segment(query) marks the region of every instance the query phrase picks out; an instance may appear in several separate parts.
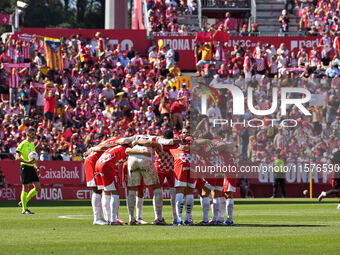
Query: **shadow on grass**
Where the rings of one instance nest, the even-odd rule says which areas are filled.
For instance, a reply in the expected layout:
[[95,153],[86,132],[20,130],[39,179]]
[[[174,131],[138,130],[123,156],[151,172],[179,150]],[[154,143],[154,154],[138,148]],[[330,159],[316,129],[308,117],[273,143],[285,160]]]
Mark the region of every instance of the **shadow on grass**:
[[[291,199],[235,199],[235,205],[264,205],[277,204],[275,205],[284,204],[318,204],[317,199]],[[45,207],[66,206],[91,206],[91,200],[56,200],[52,201],[48,200],[41,201],[33,200],[29,202],[29,206],[42,207],[47,206]],[[0,207],[17,207],[19,201],[0,201]],[[322,201],[322,204],[331,204],[338,203],[337,199],[329,199]],[[144,199],[144,206],[152,206],[152,199]],[[121,198],[120,203],[121,207],[126,205],[126,200]],[[164,205],[170,205],[170,199],[164,199]],[[200,202],[197,198],[195,201],[195,205],[200,206]]]
[[[232,228],[245,227],[264,228],[272,228],[276,227],[281,228],[293,228],[312,227],[328,227],[328,225],[309,225],[295,224],[297,225],[291,224],[235,224],[234,226],[218,225],[198,226],[200,225],[184,226],[173,226],[169,225],[159,226],[157,227],[163,227],[182,228],[195,227],[202,228],[213,227]],[[128,226],[131,227],[155,227],[155,225],[149,224],[145,224],[147,225],[142,225]]]
[[238,224],[232,227],[265,227],[269,228],[274,227],[285,227],[290,228],[290,227],[294,228],[303,227],[327,227],[327,225],[305,225],[297,224],[299,225],[289,224]]

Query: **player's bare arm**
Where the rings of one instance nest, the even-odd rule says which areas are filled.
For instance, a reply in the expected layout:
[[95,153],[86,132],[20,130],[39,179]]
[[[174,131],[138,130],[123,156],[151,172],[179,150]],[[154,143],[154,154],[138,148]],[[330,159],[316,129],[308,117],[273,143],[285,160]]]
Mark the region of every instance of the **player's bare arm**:
[[161,150],[161,145],[158,143],[153,141],[147,140],[137,140],[132,143],[132,146],[139,145],[152,148],[154,150]]
[[127,148],[125,152],[128,155],[141,155],[151,157],[151,153],[144,151],[144,152],[130,148]]
[[215,147],[215,150],[216,148],[219,152],[220,151],[231,153],[235,147],[237,145],[234,143],[229,143],[222,142],[218,143]]

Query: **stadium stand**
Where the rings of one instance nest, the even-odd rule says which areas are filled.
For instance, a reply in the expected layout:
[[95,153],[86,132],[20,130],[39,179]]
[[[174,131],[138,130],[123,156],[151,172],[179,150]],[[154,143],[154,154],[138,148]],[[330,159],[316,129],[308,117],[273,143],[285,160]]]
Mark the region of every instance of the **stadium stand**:
[[[189,108],[190,91],[184,88],[174,88],[174,80],[182,71],[175,65],[175,52],[166,45],[161,50],[156,44],[145,50],[147,58],[134,50],[122,51],[119,46],[114,49],[106,47],[100,57],[90,43],[91,39],[100,42],[101,38],[84,39],[79,36],[68,38],[61,37],[63,51],[64,69],[60,72],[44,72],[46,57],[42,48],[34,41],[29,43],[9,38],[6,42],[0,45],[1,70],[0,75],[1,94],[0,109],[0,159],[13,158],[16,146],[24,137],[23,131],[33,125],[37,130],[41,160],[82,160],[82,154],[88,147],[98,143],[109,136],[123,136],[128,128],[138,134],[161,134],[168,128],[175,128],[179,134],[181,125],[190,125],[189,112],[195,110]],[[335,18],[339,16],[339,6],[335,6],[335,1],[318,1],[313,12],[318,13],[324,2],[329,4],[323,10],[331,13],[333,19],[327,19],[329,26],[322,26],[316,18],[314,22],[319,24],[318,33],[322,32],[323,36],[315,47],[309,51],[302,47],[290,52],[283,43],[278,50],[264,40],[252,51],[238,43],[232,51],[227,51],[223,44],[216,44],[206,50],[204,45],[197,45],[197,60],[207,60],[198,70],[199,77],[192,77],[195,82],[204,82],[206,78],[222,79],[225,84],[232,83],[244,89],[251,85],[256,90],[257,98],[256,103],[262,107],[269,107],[271,101],[266,89],[276,86],[308,87],[313,94],[325,95],[324,105],[319,107],[311,107],[312,117],[304,117],[295,109],[290,109],[289,116],[299,119],[299,127],[290,132],[285,130],[281,135],[278,128],[267,126],[262,129],[251,129],[247,135],[236,128],[226,131],[225,139],[229,141],[238,141],[242,138],[244,151],[235,148],[236,156],[241,159],[267,160],[273,155],[272,147],[293,158],[325,160],[335,147],[340,138],[340,109],[339,105],[340,91],[340,69],[338,24]],[[151,32],[173,32],[180,33],[188,29],[189,24],[180,24],[181,15],[193,15],[196,11],[184,1],[163,1],[154,1],[149,0],[147,4],[150,15],[148,21],[156,24],[149,27]],[[206,9],[222,8],[223,22],[226,11],[232,15],[238,8],[249,13],[251,8],[248,1],[197,1],[198,6],[202,4],[201,8],[197,9],[198,16]],[[177,98],[182,104],[183,124],[175,126],[171,114]],[[31,68],[19,71],[5,68],[4,64],[10,62],[31,62]],[[217,108],[207,110],[218,115],[230,117],[230,113],[225,110],[230,107],[230,94],[223,101],[226,107],[221,111]],[[12,98],[11,107],[7,96],[9,86],[18,90],[17,97]],[[46,119],[49,109],[55,116],[50,126]],[[301,0],[298,5],[301,11],[310,6]],[[261,13],[257,12],[260,31],[265,24],[260,22]],[[214,32],[220,26],[212,24],[210,31]],[[279,30],[280,25],[275,15],[276,23],[275,32]],[[281,11],[283,2],[279,1],[276,9]],[[46,100],[50,100],[50,109],[46,108]],[[45,85],[41,88],[34,86],[34,83]],[[249,25],[255,20],[249,19]],[[295,24],[289,30],[295,30]]]

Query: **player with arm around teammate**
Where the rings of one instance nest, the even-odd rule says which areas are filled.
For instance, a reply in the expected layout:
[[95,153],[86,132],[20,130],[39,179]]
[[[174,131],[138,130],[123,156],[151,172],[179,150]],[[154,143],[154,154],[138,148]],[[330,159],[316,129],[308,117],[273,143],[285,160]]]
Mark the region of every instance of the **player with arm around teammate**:
[[118,145],[107,150],[103,153],[97,161],[95,166],[95,170],[96,182],[99,190],[103,190],[104,192],[102,201],[104,218],[108,225],[124,225],[118,219],[119,201],[119,181],[118,170],[121,165],[127,160],[127,156],[126,151],[129,150],[128,145]]
[[[176,200],[175,175],[174,170],[174,161],[173,157],[170,152],[171,148],[172,149],[178,148],[178,144],[171,145],[164,145],[159,147],[160,149],[155,151],[155,166],[158,176],[160,182],[160,186],[163,187],[166,178],[169,185],[170,195],[170,200],[172,208],[173,216],[173,224],[177,223]],[[164,139],[173,139],[174,137],[173,130],[169,129],[164,132]]]
[[196,184],[196,179],[192,175],[190,169],[191,164],[196,163],[197,159],[195,153],[190,151],[190,143],[192,143],[192,138],[190,137],[189,128],[183,128],[181,133],[182,143],[178,148],[170,149],[170,151],[174,159],[175,184],[176,192],[176,203],[177,221],[172,225],[183,225],[183,218],[182,220],[184,203],[185,200],[186,212],[186,216],[184,221],[184,225],[193,225],[192,211],[194,204],[194,197],[193,195]]
[[120,137],[113,137],[104,141],[98,145],[91,148],[86,152],[84,154],[85,160],[84,164],[85,176],[87,187],[91,187],[92,189],[91,203],[93,211],[94,218],[93,225],[105,225],[106,221],[103,219],[102,210],[102,194],[101,196],[102,191],[98,189],[95,178],[95,166],[98,159],[99,159],[103,152],[112,147],[117,145],[116,142]]
[[[158,177],[152,158],[153,151],[162,145],[159,143],[170,144],[174,143],[172,139],[168,140],[160,137],[145,135],[137,135],[131,137],[123,138],[118,141],[122,144],[127,143],[132,143],[131,151],[125,152],[129,155],[128,160],[128,190],[127,201],[130,225],[134,225],[137,224],[134,213],[136,197],[136,189],[141,184],[142,176],[145,184],[152,187],[154,195],[153,200],[155,215],[155,220],[153,223],[157,225],[164,225],[166,224],[162,216],[163,198],[162,190],[161,190]],[[132,152],[135,150],[146,153],[144,155],[140,155]]]

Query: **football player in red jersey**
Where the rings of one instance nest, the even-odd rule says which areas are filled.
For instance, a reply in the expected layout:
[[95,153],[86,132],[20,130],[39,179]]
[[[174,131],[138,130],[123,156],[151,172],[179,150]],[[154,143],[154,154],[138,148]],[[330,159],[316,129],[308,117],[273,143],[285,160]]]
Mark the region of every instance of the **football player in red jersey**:
[[[233,214],[234,206],[233,193],[237,191],[236,190],[237,179],[228,177],[228,174],[224,177],[223,190],[225,197],[226,201],[220,210],[220,220],[224,221],[224,216],[226,209],[228,214],[225,223],[228,226],[232,226],[234,225],[233,220]],[[224,148],[225,145],[221,144],[220,146],[220,150],[219,150],[224,159],[224,164],[227,165],[237,165],[237,162],[235,158],[229,153]]]
[[97,185],[95,181],[95,166],[96,162],[104,151],[111,147],[116,146],[116,141],[120,138],[113,137],[104,141],[98,145],[89,149],[84,153],[85,161],[84,163],[85,177],[87,183],[87,187],[91,187],[92,191],[91,202],[93,210],[94,218],[93,225],[102,225],[106,224],[106,223],[102,216],[101,191],[102,190],[98,190]]
[[[196,225],[216,225],[224,223],[224,215],[222,221],[219,216],[220,210],[220,206],[223,208],[224,197],[223,190],[223,175],[220,173],[214,172],[216,173],[209,173],[208,178],[198,179],[196,188],[200,195],[200,199],[203,212],[203,221],[202,221]],[[222,168],[224,163],[223,158],[219,150],[222,144],[221,139],[214,139],[210,132],[205,132],[196,141],[196,143],[199,147],[198,154],[201,161],[202,166],[206,166],[206,169],[211,169],[211,167],[215,167],[214,169]],[[212,207],[213,218],[209,223],[210,197],[209,199],[211,193],[213,199],[211,209]],[[229,145],[225,145],[223,149],[229,151]]]
[[188,128],[183,128],[181,133],[183,142],[178,148],[170,149],[170,152],[174,158],[175,183],[176,191],[176,202],[177,222],[172,225],[182,225],[183,223],[182,216],[183,212],[184,200],[185,195],[186,215],[184,225],[193,225],[192,215],[192,211],[194,203],[194,198],[193,194],[196,183],[196,179],[191,176],[190,171],[190,165],[197,161],[196,155],[190,151],[189,143],[193,140],[190,136]]
[[[176,196],[175,181],[174,164],[174,160],[169,150],[178,148],[178,145],[163,145],[160,149],[155,151],[155,166],[160,182],[160,186],[163,187],[165,179],[166,179],[169,185],[170,195],[170,200],[172,208],[173,214],[173,224],[177,223],[176,202]],[[172,130],[170,128],[164,132],[164,139],[173,139],[174,135]]]
[[99,190],[105,190],[102,198],[103,210],[104,217],[108,225],[120,225],[117,220],[118,211],[119,207],[119,185],[118,174],[117,170],[122,163],[127,159],[126,151],[127,145],[119,145],[105,151],[100,157],[97,161],[95,167],[95,173],[97,186]]

